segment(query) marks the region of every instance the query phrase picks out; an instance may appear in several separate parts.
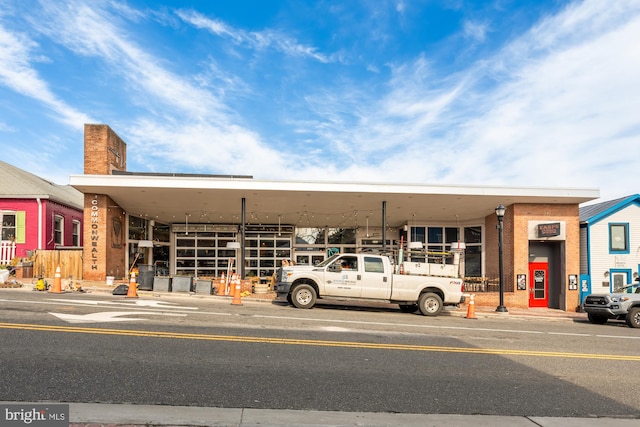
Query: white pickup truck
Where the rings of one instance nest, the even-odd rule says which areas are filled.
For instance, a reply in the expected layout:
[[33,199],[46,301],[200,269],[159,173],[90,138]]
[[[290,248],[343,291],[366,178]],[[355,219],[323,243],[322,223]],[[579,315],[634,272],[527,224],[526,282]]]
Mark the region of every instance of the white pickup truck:
[[298,308],[312,308],[319,299],[372,301],[399,304],[400,309],[405,312],[414,312],[419,309],[421,313],[427,316],[437,316],[445,305],[457,305],[464,302],[463,289],[463,280],[458,277],[445,277],[421,275],[394,274],[394,268],[389,257],[384,255],[362,253],[360,254],[336,254],[316,266],[302,265],[283,266],[276,272],[276,291],[279,299],[285,299]]

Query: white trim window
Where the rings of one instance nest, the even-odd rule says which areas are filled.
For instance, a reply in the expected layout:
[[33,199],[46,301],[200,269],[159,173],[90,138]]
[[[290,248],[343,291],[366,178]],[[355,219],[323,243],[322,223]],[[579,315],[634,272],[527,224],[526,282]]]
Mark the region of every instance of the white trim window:
[[609,223],[609,252],[614,254],[625,253],[629,253],[629,223]]
[[16,212],[6,211],[0,213],[1,241],[15,241],[17,229]]
[[54,222],[54,241],[55,245],[60,246],[64,246],[64,217],[60,215],[55,215]]
[[72,223],[73,230],[72,231],[72,240],[73,238],[72,244],[73,246],[78,247],[80,246],[81,223],[77,220],[73,220]]

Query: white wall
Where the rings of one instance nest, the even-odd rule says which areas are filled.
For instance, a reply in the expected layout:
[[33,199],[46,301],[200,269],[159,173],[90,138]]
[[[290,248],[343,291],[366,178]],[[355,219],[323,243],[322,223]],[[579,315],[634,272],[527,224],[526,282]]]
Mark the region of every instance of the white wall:
[[[589,254],[591,271],[592,291],[595,292],[609,289],[611,282],[610,270],[629,270],[633,273],[638,273],[638,267],[640,263],[640,207],[636,205],[631,205],[601,220],[590,227],[590,250]],[[630,250],[628,254],[609,254],[609,223],[629,223],[629,248]]]

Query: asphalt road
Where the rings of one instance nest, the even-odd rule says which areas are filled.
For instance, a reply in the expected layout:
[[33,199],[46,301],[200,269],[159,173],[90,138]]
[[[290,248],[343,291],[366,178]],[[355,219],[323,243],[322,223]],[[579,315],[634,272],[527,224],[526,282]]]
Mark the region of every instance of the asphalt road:
[[270,303],[243,301],[243,306],[232,306],[227,299],[146,296],[135,300],[103,294],[51,294],[0,289],[0,401],[42,401],[124,403],[241,408],[299,409],[328,411],[445,414],[484,414],[526,416],[617,416],[640,417],[637,376],[640,366],[640,331],[620,324],[594,325],[581,321],[510,318],[468,319],[445,315],[434,318],[402,313],[391,307],[321,306],[307,311]]

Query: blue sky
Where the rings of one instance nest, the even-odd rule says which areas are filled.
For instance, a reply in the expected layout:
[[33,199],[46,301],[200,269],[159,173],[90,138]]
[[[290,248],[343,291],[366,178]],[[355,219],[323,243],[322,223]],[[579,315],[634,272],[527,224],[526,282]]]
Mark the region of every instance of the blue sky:
[[128,171],[254,175],[256,179],[587,188],[599,188],[603,200],[639,193],[640,115],[640,0],[601,1],[507,0],[483,1],[447,0],[288,1],[250,0],[217,1],[109,0],[0,0],[0,145],[4,161],[60,184],[68,184],[70,175],[83,174],[83,124],[106,123],[128,143]]

